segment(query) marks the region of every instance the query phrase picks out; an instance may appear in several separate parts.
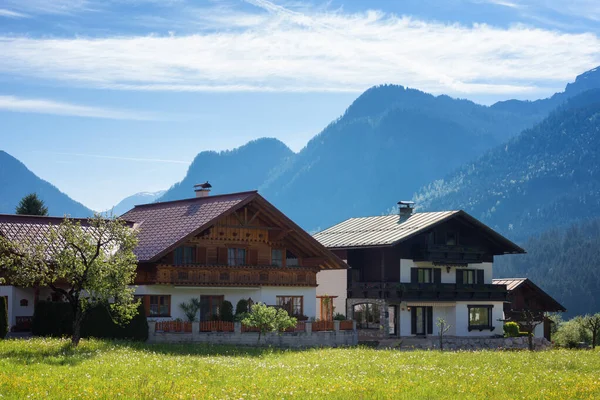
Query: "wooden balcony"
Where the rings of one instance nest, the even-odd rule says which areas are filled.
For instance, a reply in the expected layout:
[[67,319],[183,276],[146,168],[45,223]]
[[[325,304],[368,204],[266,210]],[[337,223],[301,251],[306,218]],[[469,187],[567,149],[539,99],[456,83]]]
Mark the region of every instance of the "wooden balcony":
[[506,285],[486,284],[465,285],[449,284],[424,284],[389,282],[355,282],[350,285],[348,292],[348,298],[368,298],[389,299],[389,301],[414,301],[419,300],[442,301],[462,301],[475,300],[506,301],[508,294]]
[[249,267],[201,266],[184,266],[158,265],[153,283],[160,284],[187,286],[301,286],[316,286],[316,270],[312,268],[300,267],[263,267],[253,266]]

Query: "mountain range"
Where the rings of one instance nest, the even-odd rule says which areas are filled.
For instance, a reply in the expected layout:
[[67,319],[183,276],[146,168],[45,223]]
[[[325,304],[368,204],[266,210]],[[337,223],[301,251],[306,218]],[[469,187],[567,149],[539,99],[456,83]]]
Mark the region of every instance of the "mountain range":
[[[166,201],[192,197],[194,184],[210,181],[214,194],[255,189],[308,231],[319,230],[353,216],[384,214],[392,210],[398,200],[415,199],[420,210],[463,209],[517,242],[532,247],[530,254],[519,257],[499,257],[496,273],[500,276],[530,276],[551,294],[564,297],[571,312],[583,312],[600,307],[600,290],[591,285],[582,293],[577,287],[581,279],[595,279],[588,269],[595,268],[587,261],[598,259],[592,247],[600,240],[600,233],[584,225],[600,214],[600,67],[580,75],[562,91],[546,99],[531,101],[507,100],[487,107],[466,100],[434,95],[396,85],[384,85],[371,88],[356,99],[341,117],[330,124],[296,154],[278,139],[258,139],[234,150],[221,152],[204,151],[197,155],[184,178],[162,194],[128,198],[115,208],[116,215],[136,202]],[[0,212],[12,212],[21,196],[36,191],[46,202],[52,214],[90,215],[91,211],[37,177],[11,156],[0,153]],[[544,273],[543,255],[549,242],[566,254],[578,254],[584,258],[575,269],[553,263],[552,273]],[[587,232],[577,244],[565,236],[569,229],[573,232]]]
[[110,209],[105,211],[106,214],[116,216],[120,216],[131,209],[136,205],[140,205],[152,203],[162,196],[167,191],[163,190],[162,191],[152,192],[141,192],[127,197],[122,200],[117,204]]

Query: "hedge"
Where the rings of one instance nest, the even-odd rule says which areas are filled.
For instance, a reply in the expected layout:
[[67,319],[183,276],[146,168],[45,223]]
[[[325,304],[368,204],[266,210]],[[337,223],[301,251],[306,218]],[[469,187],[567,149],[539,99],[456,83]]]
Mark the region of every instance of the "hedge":
[[[99,338],[126,339],[140,341],[146,341],[148,337],[148,325],[143,305],[139,306],[137,315],[125,326],[120,326],[113,321],[109,313],[107,305],[96,305],[87,312],[81,326],[81,336],[85,338],[92,337]],[[72,319],[73,321],[72,309],[68,303],[39,301],[36,305],[32,325],[32,334],[38,336],[52,336],[56,337],[69,336],[72,334]]]
[[0,296],[0,339],[4,339],[6,336],[8,332],[8,315],[7,304],[6,299],[2,296]]

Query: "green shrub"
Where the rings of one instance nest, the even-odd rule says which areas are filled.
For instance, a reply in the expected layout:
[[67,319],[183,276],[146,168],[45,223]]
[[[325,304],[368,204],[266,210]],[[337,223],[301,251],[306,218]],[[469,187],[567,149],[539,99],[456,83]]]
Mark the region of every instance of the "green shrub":
[[591,339],[590,332],[584,327],[582,317],[578,316],[568,321],[561,323],[553,337],[553,341],[557,346],[569,348],[578,348],[580,342],[591,343]]
[[222,303],[220,311],[220,318],[222,321],[233,322],[234,320],[233,306],[231,302],[226,300],[225,299]]
[[335,313],[335,315],[333,317],[334,321],[335,320],[343,321],[346,320],[346,316],[343,314],[339,313]]
[[520,329],[518,323],[514,322],[508,322],[503,325],[504,332],[504,336],[507,337],[518,337],[519,335],[519,331]]
[[3,296],[0,296],[0,339],[4,339],[6,336],[8,332],[8,311],[7,307],[8,307],[6,300]]
[[69,303],[59,302],[55,302],[39,301],[35,306],[34,314],[32,324],[32,334],[36,336],[51,336],[56,337],[71,336],[72,332],[72,309]]
[[[88,310],[82,323],[81,330],[81,336],[85,338],[93,337],[97,338],[126,339],[139,341],[143,341],[147,340],[148,334],[148,325],[143,305],[139,304],[138,313],[126,326],[121,326],[113,321],[107,305],[97,305]],[[52,336],[57,337],[66,336],[70,336],[72,331],[72,309],[68,303],[58,302],[51,302],[39,301],[35,308],[32,326],[32,333],[36,336]]]
[[248,313],[248,301],[245,299],[240,299],[237,303],[235,313],[236,316],[244,315]]

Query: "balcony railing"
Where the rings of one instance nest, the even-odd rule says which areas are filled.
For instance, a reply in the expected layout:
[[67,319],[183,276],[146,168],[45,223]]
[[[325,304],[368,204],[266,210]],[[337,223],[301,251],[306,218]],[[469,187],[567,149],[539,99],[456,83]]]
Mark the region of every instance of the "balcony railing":
[[224,267],[159,265],[156,270],[155,280],[156,284],[170,284],[186,286],[260,286],[264,285],[275,286],[316,286],[316,270],[312,268],[298,267],[289,268],[265,267]]
[[350,286],[348,293],[348,298],[379,298],[402,301],[411,300],[490,300],[503,301],[507,299],[507,289],[505,285],[487,284],[464,285],[443,283],[439,284],[382,282],[353,282]]

